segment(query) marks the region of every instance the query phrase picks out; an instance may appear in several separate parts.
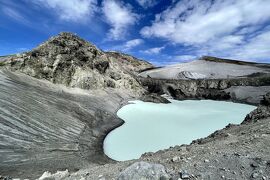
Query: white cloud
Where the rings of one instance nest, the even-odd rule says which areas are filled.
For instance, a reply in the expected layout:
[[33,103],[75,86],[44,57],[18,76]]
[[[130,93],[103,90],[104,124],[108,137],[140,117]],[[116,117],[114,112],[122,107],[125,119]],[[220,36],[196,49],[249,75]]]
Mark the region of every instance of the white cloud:
[[139,5],[145,8],[151,7],[155,6],[158,2],[157,0],[136,0]]
[[267,60],[270,61],[270,30],[263,32],[256,36],[250,39],[249,42],[248,42],[242,46],[238,46],[238,47],[233,49],[231,53],[227,55],[228,57],[236,59],[252,60],[265,61]]
[[123,45],[123,49],[126,51],[127,51],[143,43],[143,40],[141,39],[134,39],[129,41],[128,41]]
[[186,54],[188,55],[175,55],[171,56],[171,55],[160,54],[158,60],[152,60],[152,63],[158,66],[164,66],[177,64],[181,63],[190,62],[190,61],[198,59],[198,57],[197,56]]
[[2,10],[5,14],[6,15],[15,20],[21,23],[25,24],[29,24],[29,21],[18,11],[12,8],[8,7],[3,7]]
[[108,23],[112,26],[108,34],[110,38],[116,40],[123,39],[126,33],[127,33],[127,29],[132,25],[134,25],[138,18],[138,15],[132,12],[131,6],[122,4],[120,1],[112,0],[104,0],[102,4],[102,10]]
[[146,50],[141,51],[142,53],[149,54],[158,54],[166,47],[164,46],[160,47],[151,48]]
[[117,51],[130,53],[131,50],[136,47],[144,43],[144,40],[142,39],[133,39],[131,40],[130,40],[124,43],[119,45],[113,46],[107,49],[109,51],[115,50]]
[[173,56],[172,58],[174,61],[175,62],[179,62],[177,63],[181,62],[185,62],[193,60],[197,59],[196,58],[196,56],[192,55],[181,55],[177,56]]
[[[197,50],[197,54],[207,53],[206,52],[214,54],[216,53],[225,54],[221,51],[227,51],[237,49],[240,47],[244,47],[248,49],[249,43],[255,40],[261,42],[258,44],[263,44],[268,43],[265,36],[262,37],[255,34],[257,30],[263,26],[263,24],[270,20],[270,1],[262,0],[225,0],[208,1],[200,0],[184,0],[176,3],[161,13],[156,15],[155,21],[149,26],[144,27],[140,32],[144,37],[157,37],[166,39],[172,43],[187,46],[191,46]],[[251,39],[254,34],[259,37],[252,40]],[[261,45],[260,48],[264,48]]]
[[37,3],[42,6],[53,9],[60,19],[67,21],[72,21],[77,22],[75,21],[84,22],[87,20],[93,15],[97,8],[97,1],[95,0],[36,0],[38,1],[34,1],[34,3]]

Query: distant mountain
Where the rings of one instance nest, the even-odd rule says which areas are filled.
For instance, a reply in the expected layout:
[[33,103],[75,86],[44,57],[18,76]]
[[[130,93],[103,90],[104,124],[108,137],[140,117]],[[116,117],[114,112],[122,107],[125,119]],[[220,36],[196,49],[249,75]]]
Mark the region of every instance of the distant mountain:
[[270,73],[270,64],[264,64],[252,62],[239,61],[207,56],[204,56],[198,60],[196,60],[191,62],[172,65],[161,68],[145,71],[139,74],[143,77],[148,77],[162,79],[231,79],[238,78],[259,76],[265,74]]

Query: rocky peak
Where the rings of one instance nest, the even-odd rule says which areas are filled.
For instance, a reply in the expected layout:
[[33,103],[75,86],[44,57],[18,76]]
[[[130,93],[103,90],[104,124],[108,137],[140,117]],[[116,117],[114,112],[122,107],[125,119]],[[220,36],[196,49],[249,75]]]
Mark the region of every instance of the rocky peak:
[[133,77],[132,73],[141,68],[149,66],[151,64],[140,61],[134,58],[126,63],[122,63],[123,59],[118,56],[113,56],[109,53],[105,53],[92,44],[71,33],[64,32],[51,38],[31,51],[19,55],[13,58],[9,61],[10,69],[15,71],[19,71],[31,76],[41,79],[45,79],[55,83],[62,84],[73,87],[79,87],[85,89],[97,89],[110,87],[111,88],[121,88],[133,90],[136,89],[142,89],[138,82]]
[[67,32],[61,32],[59,35],[52,37],[47,41],[39,46],[40,47],[44,46],[44,45],[48,44],[65,47],[72,48],[74,48],[74,50],[78,49],[80,47],[84,46],[91,47],[97,49],[97,47],[90,43],[91,42],[86,41],[78,36],[74,34]]

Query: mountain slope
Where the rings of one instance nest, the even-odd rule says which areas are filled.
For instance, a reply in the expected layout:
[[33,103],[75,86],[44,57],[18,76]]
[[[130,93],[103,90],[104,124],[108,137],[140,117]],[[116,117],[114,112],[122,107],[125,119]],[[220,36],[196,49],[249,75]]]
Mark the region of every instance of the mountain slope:
[[270,66],[266,64],[253,63],[247,62],[222,59],[212,57],[204,56],[200,60],[196,60],[191,62],[179,64],[168,66],[162,68],[145,71],[139,74],[143,77],[148,77],[162,79],[228,79],[239,78],[247,76],[253,76],[265,74],[270,72]]

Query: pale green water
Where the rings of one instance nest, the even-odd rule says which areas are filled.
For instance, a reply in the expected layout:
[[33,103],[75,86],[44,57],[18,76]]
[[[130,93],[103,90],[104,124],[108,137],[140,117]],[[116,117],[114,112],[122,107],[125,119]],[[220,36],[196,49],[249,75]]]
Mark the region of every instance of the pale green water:
[[172,146],[191,143],[195,139],[206,137],[215,131],[223,128],[230,123],[238,124],[242,122],[247,114],[256,108],[255,106],[248,105],[229,102],[205,100],[200,101],[196,100],[191,100],[181,101],[171,100],[172,103],[168,104],[160,104],[138,101],[130,101],[135,104],[126,105],[117,112],[117,115],[125,121],[123,125],[109,133],[105,139],[104,144],[104,151],[106,155],[113,159],[121,161],[139,158],[144,152],[155,152],[159,150],[168,148]]

